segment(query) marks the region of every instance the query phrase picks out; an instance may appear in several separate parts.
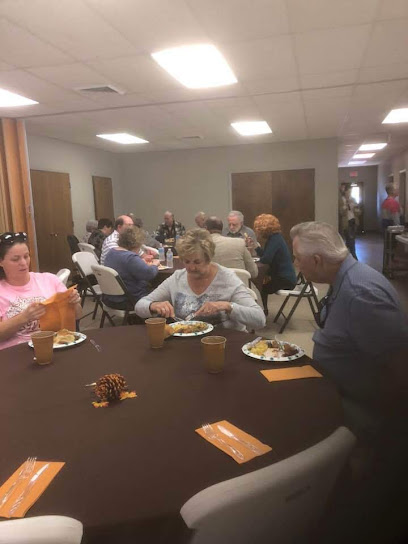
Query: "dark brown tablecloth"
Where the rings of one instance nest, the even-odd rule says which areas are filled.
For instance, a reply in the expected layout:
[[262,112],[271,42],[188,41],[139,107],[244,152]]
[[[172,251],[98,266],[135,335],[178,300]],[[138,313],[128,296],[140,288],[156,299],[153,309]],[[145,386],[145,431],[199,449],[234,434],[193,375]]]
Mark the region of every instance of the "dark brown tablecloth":
[[[170,338],[161,350],[150,350],[143,325],[88,331],[88,341],[73,348],[55,352],[53,364],[41,367],[33,363],[33,352],[26,344],[0,351],[0,378],[1,390],[0,419],[1,453],[0,480],[4,481],[30,454],[39,459],[65,461],[66,465],[29,512],[28,516],[55,514],[72,516],[83,521],[87,543],[122,542],[180,542],[183,537],[183,523],[179,515],[180,508],[192,495],[210,485],[260,468],[287,457],[322,440],[343,422],[340,400],[332,385],[324,378],[275,383],[270,383],[258,372],[269,365],[245,356],[240,347],[254,336],[233,331],[221,331],[227,338],[226,367],[223,373],[216,375],[206,374],[202,364],[199,338]],[[212,422],[224,418],[270,445],[274,451],[240,466],[193,431],[204,422]],[[122,373],[139,397],[102,409],[93,408],[91,391],[83,386],[110,372]],[[89,341],[92,337],[103,349],[99,353]],[[311,362],[305,356],[298,364]]]

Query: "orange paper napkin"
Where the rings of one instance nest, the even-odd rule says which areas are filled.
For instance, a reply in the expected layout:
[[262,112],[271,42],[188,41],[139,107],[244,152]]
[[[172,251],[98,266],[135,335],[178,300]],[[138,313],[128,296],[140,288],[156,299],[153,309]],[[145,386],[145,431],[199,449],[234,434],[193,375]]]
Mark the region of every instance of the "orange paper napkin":
[[[199,435],[218,448],[233,458],[237,463],[242,464],[260,455],[267,453],[273,449],[269,445],[264,444],[251,435],[234,426],[234,425],[225,420],[223,420],[210,424],[217,438],[212,438],[207,435],[201,427],[195,430]],[[252,445],[259,450],[259,454],[253,451],[243,443],[227,436],[218,429],[219,424],[235,435],[239,439]],[[243,459],[239,459],[228,446],[229,445],[243,454]],[[223,442],[217,439],[218,438],[222,440]]]
[[[0,517],[11,518],[22,518],[43,493],[48,486],[65,464],[64,462],[59,462],[37,461],[29,478],[19,482],[6,502],[0,509]],[[38,478],[25,497],[20,505],[11,516],[9,512],[15,502],[37,472],[48,463],[50,464]],[[18,478],[20,471],[25,463],[23,463],[0,488],[0,500]]]
[[280,381],[293,380],[307,378],[319,378],[323,376],[310,365],[305,365],[300,367],[295,367],[275,369],[262,370],[260,371],[265,377],[269,382],[276,381]]
[[56,332],[62,329],[67,329],[70,331],[75,331],[76,326],[75,321],[75,308],[73,304],[69,304],[68,299],[72,290],[77,286],[73,286],[66,291],[61,293],[57,293],[42,303],[45,306],[46,312],[40,319],[40,330],[54,331]]

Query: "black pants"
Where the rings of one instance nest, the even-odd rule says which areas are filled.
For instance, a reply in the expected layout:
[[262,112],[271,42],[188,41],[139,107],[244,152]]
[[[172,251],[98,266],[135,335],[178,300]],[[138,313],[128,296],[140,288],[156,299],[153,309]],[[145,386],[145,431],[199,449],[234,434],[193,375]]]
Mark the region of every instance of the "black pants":
[[265,316],[268,314],[268,309],[267,305],[268,295],[275,293],[279,290],[282,289],[292,290],[297,285],[285,278],[277,277],[271,277],[271,281],[263,285],[261,293],[261,297],[264,309]]
[[355,249],[356,224],[355,219],[352,219],[348,221],[348,228],[345,229],[344,232],[345,243],[351,254],[356,260],[358,260]]

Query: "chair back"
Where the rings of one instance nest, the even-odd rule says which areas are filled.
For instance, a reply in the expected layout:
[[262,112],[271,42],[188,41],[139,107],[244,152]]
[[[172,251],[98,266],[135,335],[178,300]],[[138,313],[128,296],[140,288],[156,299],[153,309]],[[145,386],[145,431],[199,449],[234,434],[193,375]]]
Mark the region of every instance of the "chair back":
[[73,518],[62,516],[41,516],[22,519],[3,521],[0,524],[0,543],[15,544],[80,544],[82,539],[83,531],[82,523]]
[[127,295],[127,290],[124,284],[117,271],[109,267],[104,266],[96,263],[92,265],[92,272],[95,276],[103,294],[111,296],[122,296]]
[[79,242],[78,238],[75,235],[71,234],[73,235],[69,234],[71,235],[67,235],[67,240],[70,248],[71,254],[72,255],[75,253],[80,251],[79,246],[78,247]]
[[310,448],[287,459],[251,473],[214,485],[198,493],[183,505],[181,514],[188,527],[195,530],[191,544],[223,544],[230,542],[237,544],[255,543],[259,544],[305,542],[308,532],[312,530],[323,512],[330,492],[356,441],[354,436],[346,427],[340,427],[332,435]]
[[67,268],[63,268],[58,271],[56,275],[61,280],[64,285],[67,285],[67,282],[71,273],[71,271]]
[[72,257],[73,262],[76,264],[80,272],[84,276],[89,276],[93,274],[91,266],[98,263],[96,256],[91,253],[87,252],[83,252],[79,251],[79,252],[73,254]]
[[230,270],[231,270],[239,277],[246,287],[249,287],[249,282],[251,278],[251,276],[249,272],[247,270],[243,269],[230,268]]
[[94,255],[98,261],[97,255],[96,255],[94,246],[90,244],[82,242],[79,242],[78,245],[80,251],[83,252],[88,252]]

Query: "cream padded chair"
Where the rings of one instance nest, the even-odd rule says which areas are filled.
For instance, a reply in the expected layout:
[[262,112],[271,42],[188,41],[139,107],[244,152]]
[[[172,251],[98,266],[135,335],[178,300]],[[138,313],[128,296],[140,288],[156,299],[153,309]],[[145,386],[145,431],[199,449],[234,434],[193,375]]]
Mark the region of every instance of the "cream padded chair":
[[72,259],[85,283],[85,287],[81,294],[81,303],[83,307],[86,295],[91,295],[95,300],[95,307],[94,307],[92,319],[95,319],[98,307],[98,305],[102,307],[100,300],[102,292],[98,284],[92,284],[95,280],[92,265],[98,264],[96,256],[89,252],[77,252],[72,255]]
[[58,271],[56,275],[61,280],[64,285],[67,285],[67,282],[71,273],[71,271],[67,268],[63,268]]
[[42,516],[36,517],[5,521],[0,521],[0,544],[80,544],[82,539],[83,531],[82,523],[72,518],[63,516]]
[[276,544],[304,542],[308,534],[316,525],[324,510],[327,500],[339,473],[346,461],[356,441],[354,436],[346,427],[340,427],[327,438],[314,446],[289,458],[248,474],[216,484],[198,493],[184,504],[180,513],[188,527],[195,530],[190,544],[224,544],[228,543],[241,544]]
[[81,242],[80,243],[79,241],[78,246],[81,252],[88,252],[94,255],[97,261],[98,261],[99,263],[98,258],[95,252],[95,247],[92,245],[87,243]]
[[239,277],[246,287],[249,287],[250,283],[251,276],[249,272],[247,270],[243,269],[230,268],[230,270],[231,270]]

